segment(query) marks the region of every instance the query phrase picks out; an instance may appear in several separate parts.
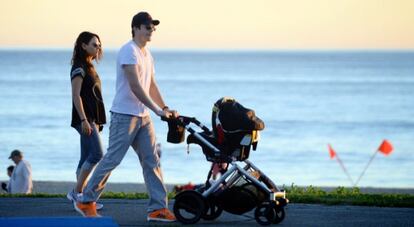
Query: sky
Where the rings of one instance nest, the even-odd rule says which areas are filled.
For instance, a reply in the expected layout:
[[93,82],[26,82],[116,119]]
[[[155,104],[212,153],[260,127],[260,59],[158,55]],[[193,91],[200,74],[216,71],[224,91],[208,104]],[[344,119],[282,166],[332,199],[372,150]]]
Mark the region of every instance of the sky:
[[78,34],[83,31],[90,31],[100,35],[103,46],[107,48],[118,48],[131,38],[130,25],[133,15],[140,11],[148,11],[154,19],[159,19],[161,22],[153,36],[151,46],[156,48],[177,49],[318,49],[414,49],[414,0],[408,0],[210,0],[206,1],[200,0],[89,0],[0,0],[0,48],[71,48]]

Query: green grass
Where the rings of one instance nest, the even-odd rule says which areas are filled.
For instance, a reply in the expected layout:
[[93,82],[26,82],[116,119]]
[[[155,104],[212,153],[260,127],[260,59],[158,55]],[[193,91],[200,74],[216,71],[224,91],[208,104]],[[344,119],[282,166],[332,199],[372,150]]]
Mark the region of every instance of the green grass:
[[[366,194],[360,192],[359,188],[351,188],[339,187],[332,191],[328,192],[316,187],[310,186],[305,188],[296,186],[292,184],[290,187],[285,188],[287,193],[287,197],[291,203],[323,204],[328,205],[348,205],[369,206],[392,207],[407,207],[414,208],[414,195],[406,194]],[[101,198],[114,199],[147,199],[148,195],[145,193],[134,193],[112,192],[104,192]],[[44,198],[56,198],[54,197],[66,198],[66,194],[55,194],[35,193],[37,194],[25,195],[18,195],[0,194],[0,198],[15,197]],[[174,193],[169,193],[168,198],[173,199],[175,195]]]
[[294,203],[308,203],[332,205],[348,205],[369,206],[392,207],[407,207],[414,208],[414,195],[406,194],[365,194],[360,192],[359,188],[356,187],[352,188],[339,187],[329,193],[319,188],[311,186],[304,188],[299,187],[292,185],[291,187],[286,189],[287,194],[287,198]]

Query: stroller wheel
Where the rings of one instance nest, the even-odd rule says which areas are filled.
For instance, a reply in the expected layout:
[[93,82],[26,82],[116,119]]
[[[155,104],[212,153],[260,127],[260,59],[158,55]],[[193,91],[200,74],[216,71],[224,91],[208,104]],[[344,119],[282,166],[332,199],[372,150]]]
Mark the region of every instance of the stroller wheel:
[[267,202],[265,202],[258,206],[255,211],[255,218],[258,224],[259,223],[261,225],[268,225],[272,224],[274,220],[276,215],[275,210],[271,204]]
[[175,197],[175,202],[173,208],[174,213],[178,221],[184,224],[193,224],[199,221],[205,211],[205,203],[204,199],[200,193],[191,190],[187,190],[180,193]]
[[273,207],[275,214],[275,215],[272,222],[273,224],[277,224],[281,222],[285,217],[285,212],[284,208],[280,206],[274,205]]
[[205,208],[205,212],[202,217],[205,220],[213,220],[220,216],[223,210],[221,207],[219,207],[213,198],[208,198],[206,201]]

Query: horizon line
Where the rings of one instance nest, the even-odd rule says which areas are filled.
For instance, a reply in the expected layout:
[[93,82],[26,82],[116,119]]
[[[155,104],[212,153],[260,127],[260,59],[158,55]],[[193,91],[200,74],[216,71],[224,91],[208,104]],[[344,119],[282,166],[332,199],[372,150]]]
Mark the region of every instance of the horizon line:
[[[164,48],[152,47],[150,51],[159,52],[414,52],[414,48]],[[34,47],[26,46],[28,47],[18,46],[10,47],[0,46],[0,51],[73,51],[72,47],[46,47],[42,46],[38,47]],[[111,52],[120,50],[117,48],[113,47],[104,48],[105,53],[107,51]]]

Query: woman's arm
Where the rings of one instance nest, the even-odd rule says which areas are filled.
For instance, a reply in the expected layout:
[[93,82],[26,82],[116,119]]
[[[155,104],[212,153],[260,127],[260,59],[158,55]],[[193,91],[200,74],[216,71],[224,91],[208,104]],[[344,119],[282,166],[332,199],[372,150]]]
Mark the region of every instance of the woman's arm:
[[83,103],[80,94],[83,78],[79,76],[74,77],[71,82],[72,86],[72,99],[76,110],[81,120],[82,132],[88,135],[92,134],[92,129],[87,120],[85,112],[83,107]]

